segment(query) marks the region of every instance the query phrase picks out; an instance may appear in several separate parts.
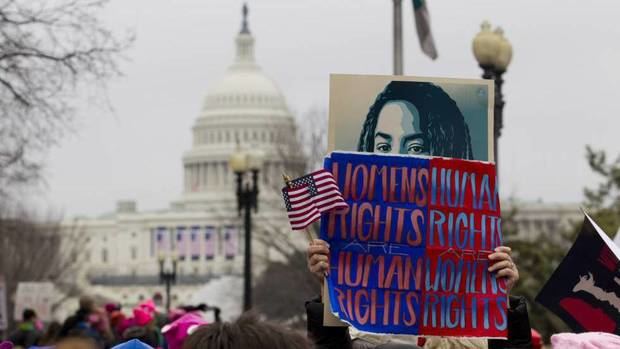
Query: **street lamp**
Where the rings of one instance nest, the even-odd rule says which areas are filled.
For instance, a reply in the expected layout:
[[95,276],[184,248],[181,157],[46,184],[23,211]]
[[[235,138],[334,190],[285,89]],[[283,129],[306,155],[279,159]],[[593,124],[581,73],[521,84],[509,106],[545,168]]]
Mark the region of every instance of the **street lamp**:
[[171,307],[171,285],[176,283],[177,273],[177,259],[176,255],[168,255],[169,259],[165,254],[160,254],[159,259],[159,277],[160,283],[165,284],[166,288],[166,309],[169,314]]
[[[245,235],[244,262],[244,289],[243,310],[246,311],[252,308],[252,264],[251,255],[252,243],[251,224],[252,226],[251,216],[252,208],[256,213],[258,210],[258,174],[261,167],[262,167],[263,155],[260,151],[245,152],[240,150],[238,145],[237,150],[232,154],[229,160],[229,166],[236,175],[236,189],[239,217],[244,211],[244,231]],[[251,173],[251,183],[243,181],[247,172]]]
[[502,77],[511,61],[512,57],[512,47],[509,41],[504,37],[502,28],[497,27],[495,31],[491,31],[491,24],[486,21],[482,23],[480,32],[474,38],[472,44],[473,53],[483,71],[482,78],[495,80],[495,97],[494,120],[494,151],[496,167],[498,164],[498,140],[501,135],[501,131],[503,126],[503,110],[505,103],[502,91],[503,79]]

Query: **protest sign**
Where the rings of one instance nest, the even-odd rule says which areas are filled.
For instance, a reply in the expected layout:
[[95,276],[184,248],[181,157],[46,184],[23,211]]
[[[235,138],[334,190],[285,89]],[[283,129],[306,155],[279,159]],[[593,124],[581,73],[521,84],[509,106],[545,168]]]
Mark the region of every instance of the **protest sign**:
[[21,321],[23,310],[27,308],[32,309],[36,312],[39,319],[43,321],[52,321],[52,306],[55,295],[55,292],[53,284],[49,282],[20,282],[18,284],[15,301],[14,318],[16,320]]
[[330,271],[327,281],[331,311],[341,319],[359,330],[378,333],[450,336],[505,337],[507,333],[507,296],[504,280],[498,280],[486,270],[490,265],[488,256],[501,242],[500,206],[494,164],[455,159],[334,152],[325,161],[324,167],[333,173],[349,209],[322,215],[320,236],[330,244]]
[[328,151],[349,151],[437,156],[487,161],[494,160],[493,133],[494,88],[491,80],[469,79],[423,78],[417,77],[361,75],[337,75],[330,76],[329,126],[328,131]]
[[6,330],[8,326],[8,318],[7,307],[6,298],[7,300],[6,293],[6,284],[4,278],[0,274],[0,331]]
[[568,253],[537,296],[536,300],[561,318],[576,332],[589,332],[596,331],[614,333],[620,335],[620,249],[598,226],[586,213],[580,233]]

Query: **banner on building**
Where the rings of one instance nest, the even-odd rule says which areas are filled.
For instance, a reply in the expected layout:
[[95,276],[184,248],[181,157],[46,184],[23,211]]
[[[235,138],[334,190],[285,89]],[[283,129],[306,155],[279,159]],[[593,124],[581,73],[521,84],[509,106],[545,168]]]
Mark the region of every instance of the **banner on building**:
[[156,230],[156,251],[158,256],[166,255],[171,252],[171,241],[169,232],[166,227],[158,227]]
[[215,255],[217,239],[217,229],[213,226],[206,226],[204,233],[204,254],[206,259],[209,260],[213,259]]
[[0,275],[0,331],[6,330],[8,327],[8,320],[7,299],[7,295],[6,284],[3,276]]
[[188,249],[187,228],[185,227],[177,227],[176,232],[176,249],[179,260],[183,261],[184,260],[186,259],[188,251],[186,250]]
[[52,320],[52,307],[55,295],[56,295],[53,284],[50,282],[21,282],[18,283],[15,301],[14,318],[17,321],[21,321],[24,309],[32,309],[37,313],[37,317],[41,320],[47,322]]
[[199,226],[192,226],[190,229],[190,243],[189,252],[191,260],[196,261],[200,259],[201,248],[200,235],[201,227]]
[[227,259],[233,259],[238,253],[238,228],[234,226],[225,226],[222,233],[223,235],[223,242],[224,254]]
[[586,213],[580,233],[568,253],[537,296],[536,300],[561,318],[576,332],[591,332],[595,331],[613,333],[620,335],[620,249],[600,228]]
[[507,297],[505,281],[488,272],[488,255],[501,244],[500,204],[494,164],[456,159],[335,152],[325,159],[325,168],[333,173],[349,209],[322,215],[321,238],[329,243],[331,270],[327,279],[331,311],[342,320],[360,330],[369,332],[437,336],[466,336],[504,338],[507,334]]

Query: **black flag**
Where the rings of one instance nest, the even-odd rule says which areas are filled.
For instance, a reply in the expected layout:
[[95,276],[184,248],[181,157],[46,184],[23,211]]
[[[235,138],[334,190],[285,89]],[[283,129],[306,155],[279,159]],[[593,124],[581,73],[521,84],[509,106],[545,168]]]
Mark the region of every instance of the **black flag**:
[[582,228],[576,240],[568,253],[537,296],[536,300],[561,318],[576,332],[586,332],[597,331],[620,334],[620,249],[598,226],[586,213]]

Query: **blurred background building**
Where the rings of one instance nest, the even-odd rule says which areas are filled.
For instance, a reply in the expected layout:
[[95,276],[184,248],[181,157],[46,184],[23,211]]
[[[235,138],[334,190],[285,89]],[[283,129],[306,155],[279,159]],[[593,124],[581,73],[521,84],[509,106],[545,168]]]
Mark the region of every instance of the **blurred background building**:
[[542,234],[546,234],[549,236],[569,230],[576,224],[580,223],[584,218],[578,203],[546,203],[541,201],[531,202],[518,201],[503,203],[502,208],[503,214],[513,214],[513,220],[516,225],[517,236],[512,237],[517,239],[535,240]]
[[[296,139],[296,125],[283,94],[272,80],[264,74],[254,60],[254,38],[249,30],[245,10],[242,27],[235,39],[236,55],[224,78],[213,86],[205,98],[203,107],[192,129],[192,148],[181,157],[184,170],[183,193],[169,208],[156,211],[140,211],[136,201],[119,201],[115,211],[93,218],[78,218],[64,222],[67,228],[77,229],[86,236],[83,267],[79,279],[82,291],[127,305],[133,305],[163,291],[159,272],[175,272],[176,282],[171,293],[172,306],[200,300],[196,292],[223,276],[241,275],[243,270],[243,235],[238,218],[235,176],[228,164],[231,154],[239,149],[249,150],[261,161],[259,175],[260,189],[259,200],[261,211],[254,221],[255,244],[253,249],[254,273],[260,273],[265,261],[276,257],[262,242],[271,229],[290,229],[278,190],[282,184],[282,173],[286,170],[304,164]],[[298,152],[294,156],[285,153],[289,148]]]

